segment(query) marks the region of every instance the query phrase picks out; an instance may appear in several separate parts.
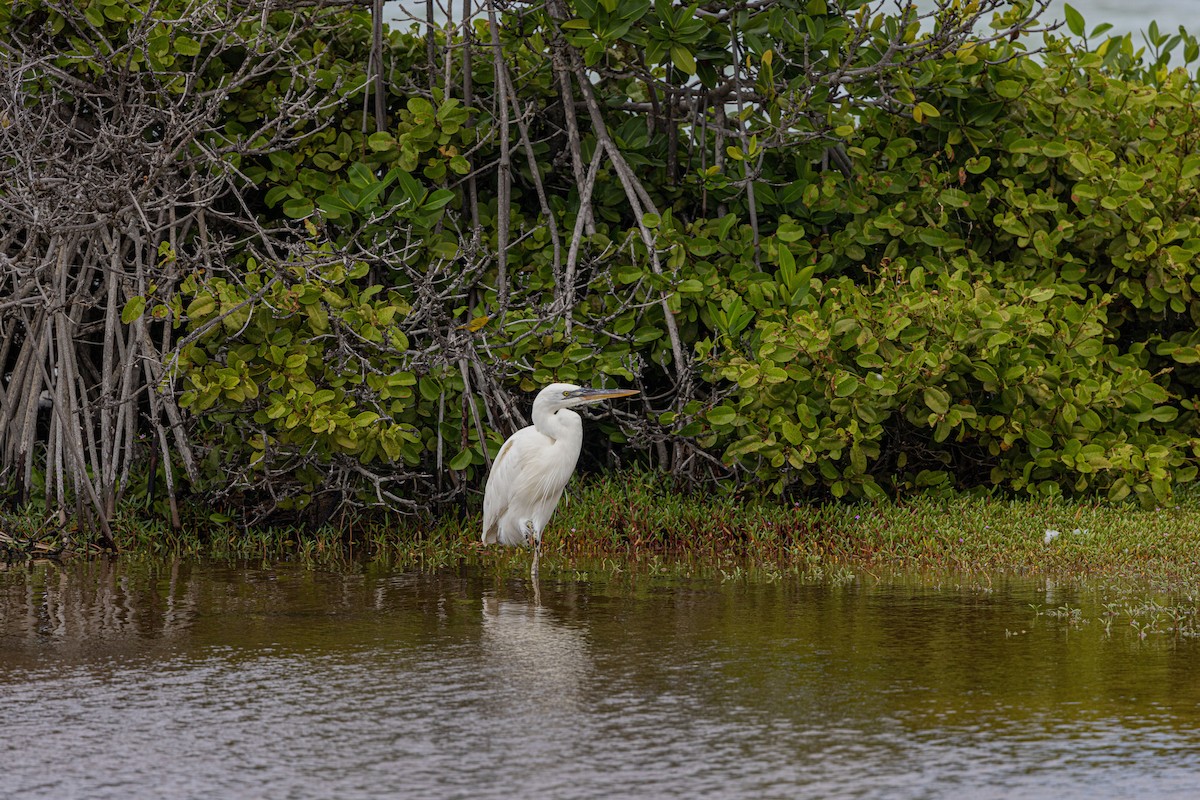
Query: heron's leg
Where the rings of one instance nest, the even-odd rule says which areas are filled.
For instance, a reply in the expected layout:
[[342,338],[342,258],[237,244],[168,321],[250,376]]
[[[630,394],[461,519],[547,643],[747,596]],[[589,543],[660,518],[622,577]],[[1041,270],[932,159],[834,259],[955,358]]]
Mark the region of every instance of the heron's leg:
[[534,548],[534,554],[531,569],[531,578],[536,581],[539,576],[540,546],[540,537],[535,534],[533,520],[526,520],[526,530],[527,538],[532,540]]

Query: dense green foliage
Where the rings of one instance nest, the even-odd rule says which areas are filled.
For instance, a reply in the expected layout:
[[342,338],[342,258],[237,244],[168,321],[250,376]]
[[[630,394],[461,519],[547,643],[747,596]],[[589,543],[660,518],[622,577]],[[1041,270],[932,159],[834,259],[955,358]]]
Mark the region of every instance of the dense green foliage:
[[[268,510],[306,505],[324,491],[395,506],[416,506],[478,486],[504,435],[519,423],[526,393],[549,381],[637,384],[648,400],[603,429],[631,455],[694,482],[732,474],[771,491],[874,498],[894,493],[993,486],[1035,494],[1096,493],[1161,505],[1200,465],[1200,332],[1200,85],[1170,57],[1198,58],[1194,38],[1153,34],[1151,52],[1135,51],[1131,37],[1020,35],[1030,4],[1018,3],[981,22],[972,4],[947,2],[936,23],[917,24],[916,11],[869,14],[865,2],[769,2],[751,10],[627,0],[530,5],[502,18],[495,40],[487,19],[475,18],[468,49],[458,28],[438,31],[432,69],[424,30],[390,31],[385,42],[386,119],[368,118],[370,17],[359,10],[279,11],[264,18],[268,40],[310,14],[334,14],[342,24],[288,40],[308,69],[300,76],[282,59],[275,76],[240,85],[222,103],[223,122],[206,140],[243,179],[241,199],[268,231],[286,231],[286,254],[246,239],[225,264],[200,264],[196,237],[162,253],[189,267],[170,298],[141,293],[125,305],[124,323],[147,315],[175,327],[182,341],[172,360],[206,470],[198,490],[221,487]],[[162,27],[128,69],[161,72],[164,92],[220,88],[232,68],[211,30]],[[173,3],[88,5],[90,31],[61,42],[69,67],[98,42],[134,37],[142,12],[170,19]],[[319,96],[320,115],[294,135],[262,140],[262,125],[299,84]],[[38,4],[23,2],[3,26],[18,28]],[[912,45],[905,58],[889,61],[893,41]]]
[[725,452],[763,454],[773,469],[789,462],[809,483],[822,479],[839,495],[855,489],[875,495],[879,479],[931,486],[977,480],[1050,494],[1099,488],[1120,499],[1135,490],[1151,502],[1167,502],[1172,481],[1190,481],[1196,474],[1195,362],[1200,222],[1196,200],[1200,182],[1197,85],[1185,71],[1165,72],[1152,84],[1112,75],[1111,59],[1058,44],[1042,56],[983,69],[973,54],[941,69],[936,118],[920,123],[895,118],[869,117],[848,141],[863,170],[849,177],[826,173],[805,210],[793,210],[805,231],[831,231],[790,245],[792,256],[779,259],[774,285],[788,287],[794,261],[815,262],[818,281],[804,303],[760,301],[752,283],[732,287],[756,314],[752,335],[722,339],[728,350],[713,373],[746,389],[773,383],[767,391],[746,391],[708,416],[720,430],[744,435]]

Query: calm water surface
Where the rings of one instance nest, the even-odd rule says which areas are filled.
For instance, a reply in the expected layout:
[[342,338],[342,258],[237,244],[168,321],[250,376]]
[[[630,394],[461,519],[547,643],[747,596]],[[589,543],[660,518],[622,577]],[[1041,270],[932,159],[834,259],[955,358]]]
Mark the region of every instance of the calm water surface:
[[1136,601],[1038,581],[996,580],[990,585],[863,580],[831,584],[655,579],[544,579],[537,599],[526,581],[470,568],[430,575],[367,567],[346,574],[287,567],[97,563],[0,571],[0,798],[600,798],[633,797],[874,798],[1194,798],[1200,795],[1200,644],[1193,638],[1163,631],[1140,638],[1127,621],[1105,631],[1102,603]]

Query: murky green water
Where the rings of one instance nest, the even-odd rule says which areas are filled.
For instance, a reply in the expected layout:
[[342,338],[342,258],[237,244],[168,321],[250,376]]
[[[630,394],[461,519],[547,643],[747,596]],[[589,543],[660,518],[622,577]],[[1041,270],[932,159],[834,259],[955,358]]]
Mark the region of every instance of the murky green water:
[[1141,598],[1097,590],[1069,590],[1040,581],[996,580],[989,586],[860,580],[834,585],[692,581],[629,577],[596,582],[543,580],[538,605],[524,580],[473,569],[432,575],[365,569],[352,575],[279,567],[91,564],[0,571],[0,798],[582,798],[655,797],[1090,798],[1200,796],[1200,645],[1193,635],[1195,600],[1157,598],[1163,609],[1138,617],[1120,609],[1146,608]]

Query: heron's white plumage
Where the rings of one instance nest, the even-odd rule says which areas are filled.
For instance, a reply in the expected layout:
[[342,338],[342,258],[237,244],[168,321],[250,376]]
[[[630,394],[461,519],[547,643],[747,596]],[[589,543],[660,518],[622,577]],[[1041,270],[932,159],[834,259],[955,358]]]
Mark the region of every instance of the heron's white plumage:
[[569,384],[553,384],[540,391],[533,404],[533,424],[516,432],[503,445],[487,479],[484,499],[483,542],[510,545],[540,544],[542,532],[549,520],[574,470],[582,445],[582,418],[569,407],[637,393],[631,390],[592,390]]
[[484,543],[498,542],[507,545],[525,545],[529,536],[528,525],[532,522],[532,534],[537,537],[548,522],[575,467],[582,441],[582,425],[578,415],[570,411],[559,411],[561,415],[572,415],[580,434],[573,438],[553,439],[540,432],[532,425],[518,431],[504,444],[487,480],[484,503]]

